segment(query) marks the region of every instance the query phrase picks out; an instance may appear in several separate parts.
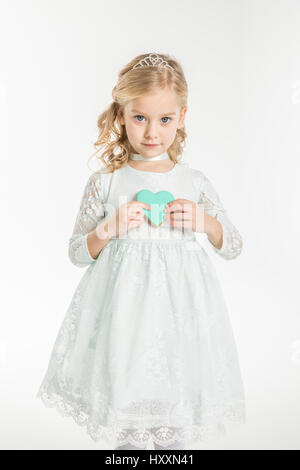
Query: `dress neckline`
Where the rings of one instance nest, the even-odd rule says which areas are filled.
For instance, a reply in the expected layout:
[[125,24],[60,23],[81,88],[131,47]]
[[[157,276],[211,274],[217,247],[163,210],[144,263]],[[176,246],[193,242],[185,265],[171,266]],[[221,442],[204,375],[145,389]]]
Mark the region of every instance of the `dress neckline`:
[[165,175],[172,174],[177,168],[178,164],[176,162],[174,165],[172,169],[167,171],[162,172],[150,171],[143,170],[139,170],[135,168],[134,168],[127,163],[126,169],[127,168],[129,168],[129,170],[138,173],[150,174],[161,175]]

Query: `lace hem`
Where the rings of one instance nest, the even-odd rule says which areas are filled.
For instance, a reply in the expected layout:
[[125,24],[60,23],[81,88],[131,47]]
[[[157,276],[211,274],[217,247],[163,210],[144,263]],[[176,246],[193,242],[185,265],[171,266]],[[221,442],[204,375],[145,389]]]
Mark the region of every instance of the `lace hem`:
[[213,407],[208,415],[209,419],[201,424],[187,424],[180,428],[164,424],[157,427],[157,422],[137,425],[132,425],[129,417],[127,425],[117,421],[113,424],[105,425],[95,422],[95,418],[91,417],[86,407],[69,398],[65,398],[62,394],[51,392],[50,394],[45,388],[41,388],[35,398],[40,398],[47,408],[54,408],[64,417],[71,417],[78,425],[86,427],[87,434],[96,442],[102,440],[114,449],[123,445],[131,444],[142,449],[153,450],[155,443],[160,446],[167,447],[178,441],[184,443],[184,448],[187,449],[191,446],[198,445],[226,435],[226,426],[231,425],[240,426],[246,424],[244,401],[229,403],[225,405]]

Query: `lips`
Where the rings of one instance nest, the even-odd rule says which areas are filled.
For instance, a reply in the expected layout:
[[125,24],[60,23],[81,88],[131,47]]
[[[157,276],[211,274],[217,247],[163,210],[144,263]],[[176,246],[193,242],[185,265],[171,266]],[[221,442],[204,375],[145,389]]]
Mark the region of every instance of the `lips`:
[[148,147],[155,147],[159,144],[142,144]]

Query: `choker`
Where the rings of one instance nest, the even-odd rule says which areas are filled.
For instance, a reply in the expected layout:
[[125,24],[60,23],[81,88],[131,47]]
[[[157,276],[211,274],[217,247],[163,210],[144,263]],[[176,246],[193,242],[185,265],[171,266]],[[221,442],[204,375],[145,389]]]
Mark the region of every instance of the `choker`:
[[130,155],[130,160],[138,160],[147,161],[166,160],[170,160],[170,158],[167,152],[165,152],[160,155],[155,157],[143,157],[142,155],[135,153]]

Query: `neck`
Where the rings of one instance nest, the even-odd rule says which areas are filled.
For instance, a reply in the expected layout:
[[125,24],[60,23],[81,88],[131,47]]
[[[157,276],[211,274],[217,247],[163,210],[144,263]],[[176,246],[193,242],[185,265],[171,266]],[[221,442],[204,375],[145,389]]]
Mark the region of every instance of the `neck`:
[[130,155],[130,160],[139,161],[143,161],[147,162],[165,160],[170,160],[170,158],[167,152],[163,152],[163,153],[157,156],[153,157],[146,157],[138,153],[134,153]]
[[175,165],[173,161],[170,158],[167,152],[165,152],[155,157],[145,157],[141,155],[136,153],[131,155],[129,159],[128,165],[134,168],[144,171],[156,171],[158,172],[171,170]]

